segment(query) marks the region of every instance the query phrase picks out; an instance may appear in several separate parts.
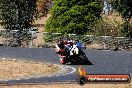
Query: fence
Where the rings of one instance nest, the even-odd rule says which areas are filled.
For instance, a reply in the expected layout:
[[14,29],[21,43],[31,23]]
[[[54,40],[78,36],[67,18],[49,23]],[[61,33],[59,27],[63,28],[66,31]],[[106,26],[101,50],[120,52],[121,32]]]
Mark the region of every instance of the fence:
[[[88,35],[81,35],[73,34],[69,34],[55,33],[43,32],[43,37],[45,41],[44,45],[38,46],[41,47],[54,47],[57,40],[61,38],[66,40],[69,39],[73,41],[74,43],[76,40],[80,40],[83,45],[83,46],[87,47],[87,45],[90,45],[96,43],[101,43],[103,47],[101,48],[92,48],[95,49],[112,50],[116,50],[114,51],[119,50],[132,50],[132,40],[131,38],[121,37],[104,36],[100,36]],[[3,35],[5,35],[5,33],[2,29],[0,32],[0,36]]]
[[36,37],[36,31],[28,30],[26,30],[26,29],[21,32],[19,31],[21,30],[6,30],[2,29],[4,30],[0,30],[0,39],[4,41],[2,42],[1,43],[2,46],[13,47],[32,47],[33,44],[32,43],[33,39],[37,38]]
[[65,39],[69,39],[69,38],[74,41],[79,40],[81,41],[84,46],[86,46],[96,42],[97,44],[97,42],[102,44],[103,47],[100,49],[109,50],[116,50],[114,51],[119,50],[132,50],[132,40],[131,38],[121,37],[104,36],[100,36],[88,35],[82,35],[70,34],[54,33],[43,32],[44,37],[45,41],[46,41],[45,46],[54,47],[54,43],[60,38]]

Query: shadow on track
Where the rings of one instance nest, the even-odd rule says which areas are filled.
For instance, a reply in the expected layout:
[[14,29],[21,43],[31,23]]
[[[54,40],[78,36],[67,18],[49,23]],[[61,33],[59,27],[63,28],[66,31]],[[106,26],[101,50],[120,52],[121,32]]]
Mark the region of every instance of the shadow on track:
[[77,62],[70,62],[65,64],[68,65],[93,65],[93,63],[88,60],[85,62],[77,61],[79,62],[75,61]]

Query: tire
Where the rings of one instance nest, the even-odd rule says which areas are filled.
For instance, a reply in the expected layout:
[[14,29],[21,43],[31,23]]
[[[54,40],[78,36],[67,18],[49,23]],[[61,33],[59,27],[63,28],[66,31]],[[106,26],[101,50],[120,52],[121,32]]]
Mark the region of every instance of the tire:
[[77,76],[76,80],[77,82],[77,84],[82,85],[84,85],[86,82],[87,81],[85,77],[83,76]]
[[64,65],[67,63],[65,59],[66,58],[60,58],[60,63]]

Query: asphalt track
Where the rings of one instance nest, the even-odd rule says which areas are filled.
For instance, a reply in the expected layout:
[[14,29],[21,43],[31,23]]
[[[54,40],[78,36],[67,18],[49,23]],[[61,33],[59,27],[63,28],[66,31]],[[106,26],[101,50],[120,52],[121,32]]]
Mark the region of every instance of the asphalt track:
[[[89,59],[93,64],[94,65],[83,65],[82,67],[86,70],[87,74],[128,74],[132,73],[132,52],[128,51],[104,51],[92,50],[88,49],[83,51],[85,52],[85,53]],[[49,62],[57,64],[61,64],[59,62],[59,58],[55,52],[54,53],[54,49],[48,48],[22,48],[0,47],[0,57],[11,58],[16,58],[32,60],[40,61],[45,62]],[[76,79],[76,73],[72,73],[72,74],[65,75],[61,75],[52,77],[38,77],[26,79],[8,80],[4,81],[0,81],[0,83],[7,83],[11,84],[16,83],[40,83],[57,82],[62,82],[75,81]],[[78,68],[81,65],[68,65],[72,67]]]

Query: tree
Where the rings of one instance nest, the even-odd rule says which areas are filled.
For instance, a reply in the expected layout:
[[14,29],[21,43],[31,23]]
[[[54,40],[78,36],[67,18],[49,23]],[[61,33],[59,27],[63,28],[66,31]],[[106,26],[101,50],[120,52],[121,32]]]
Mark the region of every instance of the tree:
[[[25,29],[28,31],[28,29],[30,29],[33,21],[37,16],[36,4],[36,0],[0,0],[1,4],[0,2],[0,13],[1,13],[0,15],[2,23],[2,25],[7,31],[10,35],[10,31],[13,30],[17,30],[20,32],[17,35],[17,37],[14,36],[14,38],[17,38],[18,45],[19,47],[22,43],[23,42],[25,41],[25,37],[27,36],[24,36],[25,34]],[[27,31],[26,35],[28,36],[28,32]],[[15,35],[14,33],[13,35]],[[23,33],[24,35],[22,35]]]
[[110,2],[112,3],[113,9],[114,9],[119,12],[120,12],[120,13],[124,19],[130,19],[132,16],[132,1],[130,0],[111,0]]
[[125,23],[124,21],[123,27],[124,27],[122,31],[123,33],[124,31],[126,35],[124,36],[128,37],[132,37],[132,29],[131,31],[132,28],[130,26],[130,20],[132,17],[132,0],[111,0],[111,1],[113,8],[114,9],[119,12],[124,19]]
[[51,8],[52,4],[52,0],[37,0],[37,9],[39,13],[40,17],[43,16],[47,16],[49,8]]
[[122,36],[121,30],[122,26],[121,28],[122,24],[120,22],[114,21],[116,22],[102,20],[99,20],[99,22],[93,26],[92,31],[91,29],[91,33],[95,35],[96,36],[114,36],[112,37],[117,36]]
[[94,25],[99,18],[100,18],[101,8],[101,2],[98,0],[54,0],[52,9],[50,10],[51,16],[48,20],[46,24],[46,28],[45,26],[47,32],[53,32],[70,33],[83,34],[87,33],[90,29],[91,25]]
[[102,13],[103,14],[107,14],[105,12],[107,11],[108,16],[109,15],[111,14],[111,5],[109,1],[111,0],[101,0],[102,10],[101,9]]

